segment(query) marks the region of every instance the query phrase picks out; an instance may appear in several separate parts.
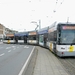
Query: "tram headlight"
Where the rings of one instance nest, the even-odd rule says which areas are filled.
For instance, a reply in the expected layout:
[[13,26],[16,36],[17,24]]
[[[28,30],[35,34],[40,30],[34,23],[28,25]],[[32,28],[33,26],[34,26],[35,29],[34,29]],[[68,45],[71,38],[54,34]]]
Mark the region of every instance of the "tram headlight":
[[61,54],[64,54],[64,52],[61,52]]

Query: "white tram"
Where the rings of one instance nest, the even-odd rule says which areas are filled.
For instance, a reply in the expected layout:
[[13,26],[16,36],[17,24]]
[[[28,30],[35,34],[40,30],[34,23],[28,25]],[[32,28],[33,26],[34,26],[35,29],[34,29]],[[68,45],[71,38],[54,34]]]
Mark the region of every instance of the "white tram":
[[55,23],[51,25],[53,26],[49,26],[48,35],[47,45],[51,51],[55,53],[56,54],[61,57],[66,56],[75,56],[75,23],[60,23],[55,22]]
[[14,44],[15,42],[14,38],[14,34],[6,34],[6,35],[3,40],[3,43],[5,43],[12,44],[10,43]]

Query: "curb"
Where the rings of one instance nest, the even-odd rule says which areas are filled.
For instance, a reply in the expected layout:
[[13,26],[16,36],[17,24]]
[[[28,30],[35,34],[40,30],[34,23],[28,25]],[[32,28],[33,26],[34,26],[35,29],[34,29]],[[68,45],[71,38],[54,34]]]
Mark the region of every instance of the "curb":
[[35,46],[34,46],[29,56],[21,70],[18,75],[25,75],[26,73],[26,71],[28,67],[30,61],[32,57],[33,53],[35,49]]

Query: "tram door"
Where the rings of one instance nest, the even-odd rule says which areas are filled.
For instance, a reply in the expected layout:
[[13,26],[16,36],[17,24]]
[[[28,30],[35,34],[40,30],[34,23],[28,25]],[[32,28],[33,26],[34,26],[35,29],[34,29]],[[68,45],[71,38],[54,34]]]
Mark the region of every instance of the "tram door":
[[15,39],[15,43],[18,43],[18,36],[16,36]]
[[44,34],[44,46],[46,47],[47,42],[47,38],[48,34],[46,34],[48,33]]
[[27,36],[24,36],[24,43],[27,43]]
[[46,46],[46,37],[44,37],[44,46]]

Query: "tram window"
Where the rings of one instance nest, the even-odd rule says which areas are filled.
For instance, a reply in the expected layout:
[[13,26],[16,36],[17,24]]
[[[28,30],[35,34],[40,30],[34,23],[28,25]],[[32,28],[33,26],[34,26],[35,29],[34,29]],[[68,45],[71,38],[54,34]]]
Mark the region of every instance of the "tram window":
[[57,31],[55,31],[50,33],[49,33],[48,37],[49,41],[56,41],[57,39]]
[[36,37],[33,37],[33,40],[36,40]]
[[11,36],[9,39],[12,40]]
[[36,40],[36,36],[29,36],[28,39],[31,40]]
[[21,36],[17,38],[20,40],[23,40],[25,38]]
[[52,31],[49,35],[49,40],[54,41],[54,35]]
[[18,37],[19,40],[22,40],[20,39],[22,38]]
[[43,41],[44,38],[43,37],[45,36],[41,35],[39,37],[39,42],[41,42],[41,44],[44,40]]
[[13,37],[9,38],[12,40],[15,38]]

